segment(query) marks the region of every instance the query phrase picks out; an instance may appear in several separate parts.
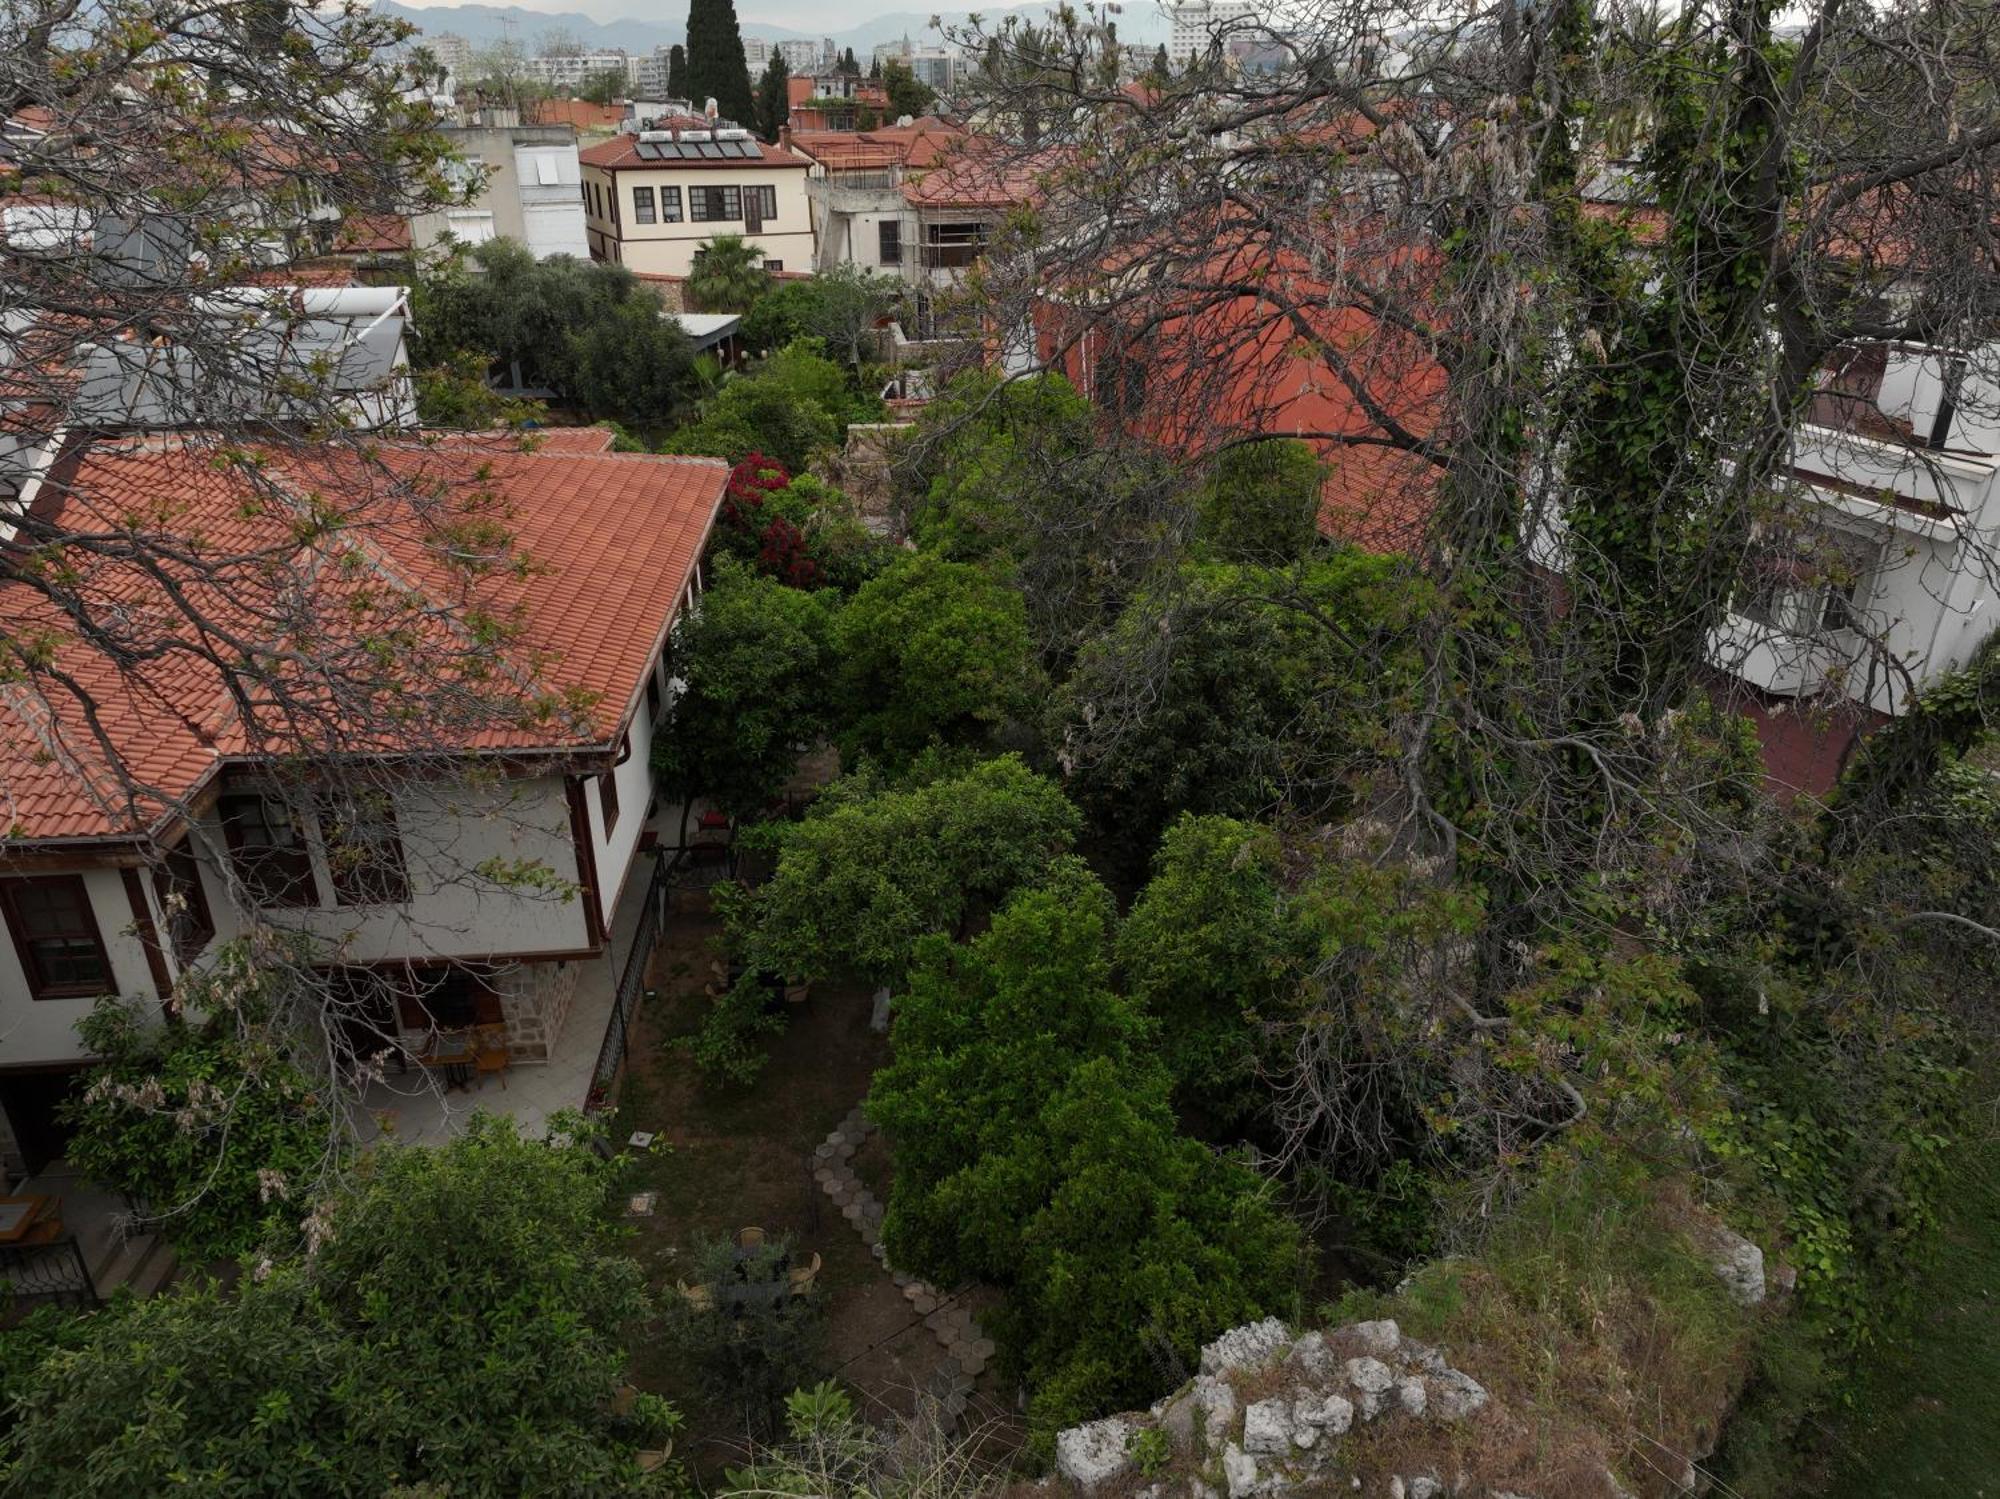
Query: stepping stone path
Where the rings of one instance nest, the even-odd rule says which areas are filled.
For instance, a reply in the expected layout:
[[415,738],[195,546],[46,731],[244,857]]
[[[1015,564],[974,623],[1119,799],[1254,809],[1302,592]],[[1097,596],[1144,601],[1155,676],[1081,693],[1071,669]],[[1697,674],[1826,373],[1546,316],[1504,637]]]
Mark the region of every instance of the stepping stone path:
[[977,1377],[995,1355],[995,1344],[980,1333],[971,1311],[955,1302],[954,1297],[889,1264],[879,1235],[885,1208],[854,1172],[853,1159],[875,1127],[856,1106],[814,1151],[814,1177],[867,1245],[876,1260],[890,1270],[894,1282],[940,1344],[945,1357],[924,1392],[937,1403],[949,1425],[963,1419]]

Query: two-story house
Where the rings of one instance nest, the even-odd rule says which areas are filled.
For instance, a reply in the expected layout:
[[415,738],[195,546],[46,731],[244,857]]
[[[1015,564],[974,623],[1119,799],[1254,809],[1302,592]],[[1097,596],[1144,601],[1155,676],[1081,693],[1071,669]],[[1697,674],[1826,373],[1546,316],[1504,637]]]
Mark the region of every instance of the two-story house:
[[[45,598],[20,581],[0,586],[11,627],[46,632],[49,674],[0,687],[0,783],[9,813],[0,837],[0,1153],[33,1170],[62,1149],[55,1107],[88,1062],[74,1024],[106,992],[167,1005],[179,983],[253,922],[302,938],[330,997],[362,1006],[338,1013],[358,1056],[415,1047],[433,1030],[501,1023],[515,1064],[549,1061],[578,1025],[577,1007],[610,990],[615,927],[645,885],[640,843],[653,798],[651,738],[671,698],[661,659],[671,626],[699,588],[698,563],[728,472],[718,461],[609,453],[607,432],[556,433],[534,452],[501,438],[385,439],[385,469],[441,494],[478,494],[482,513],[505,515],[520,565],[466,582],[436,546],[379,519],[302,544],[288,562],[286,533],[305,511],[361,503],[362,468],[274,455],[254,492],[194,434],[109,436],[68,447],[10,503],[82,535],[172,495],[175,529],[256,556],[209,605],[241,629],[265,619],[302,580],[360,598],[409,600],[399,617],[462,621],[472,609],[516,621],[490,677],[531,698],[564,704],[560,714],[462,713],[463,684],[425,683],[423,706],[339,744],[255,745],[234,708],[234,685],[195,656],[126,660],[82,640]],[[159,571],[103,564],[86,589],[108,629],[143,620],[157,588],[216,585]],[[337,719],[321,719],[314,735],[337,737]]]
[[417,251],[431,249],[446,237],[470,247],[502,236],[527,246],[538,260],[561,254],[582,258],[589,253],[579,195],[582,177],[575,129],[564,124],[444,128],[438,132],[452,148],[461,184],[469,190],[469,201],[444,206],[411,220],[411,239]]
[[902,192],[906,182],[934,166],[966,135],[962,129],[929,116],[909,124],[866,131],[830,130],[786,130],[783,142],[813,164],[806,186],[817,247],[815,269],[825,271],[841,263],[902,278],[916,258],[918,216]]
[[759,142],[749,132],[724,122],[690,117],[655,122],[656,127],[591,146],[581,153],[583,202],[589,251],[594,259],[627,265],[639,275],[679,280],[689,276],[696,252],[718,235],[739,234],[762,248],[766,270],[803,272],[814,264],[814,231],[805,185],[811,163],[788,149]]

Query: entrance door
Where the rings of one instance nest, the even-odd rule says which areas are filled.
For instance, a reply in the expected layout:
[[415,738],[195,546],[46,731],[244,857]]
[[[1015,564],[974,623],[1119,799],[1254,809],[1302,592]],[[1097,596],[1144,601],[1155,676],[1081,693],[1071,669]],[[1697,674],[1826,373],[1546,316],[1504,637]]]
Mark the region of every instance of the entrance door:
[[763,230],[764,221],[761,189],[754,187],[748,187],[743,190],[743,209],[747,234],[758,234]]
[[0,1099],[29,1175],[36,1175],[65,1153],[72,1128],[58,1119],[57,1108],[80,1090],[86,1069],[79,1067],[59,1071],[10,1073],[0,1077]]

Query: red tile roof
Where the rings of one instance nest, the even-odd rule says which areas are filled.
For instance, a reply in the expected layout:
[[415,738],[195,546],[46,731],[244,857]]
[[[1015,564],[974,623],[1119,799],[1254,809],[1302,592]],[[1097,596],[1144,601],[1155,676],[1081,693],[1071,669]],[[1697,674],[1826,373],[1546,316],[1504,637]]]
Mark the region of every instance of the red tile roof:
[[985,149],[979,137],[969,137],[962,148],[946,154],[936,166],[902,185],[904,199],[916,208],[1004,209],[1033,204],[1043,198],[1044,180],[1062,164],[1065,153],[1054,148],[1023,157],[1002,149]]
[[637,148],[640,143],[636,135],[622,134],[612,139],[584,149],[579,154],[581,164],[607,170],[630,169],[668,171],[686,169],[714,169],[747,170],[796,168],[804,171],[811,164],[791,151],[759,141],[752,142],[760,151],[760,159],[737,157],[690,159],[646,160],[638,155]]
[[789,139],[792,148],[833,170],[899,166],[922,168],[935,165],[943,154],[967,136],[962,128],[927,115],[906,126],[891,126],[865,131],[805,129],[790,132]]
[[[124,559],[115,538],[141,534],[147,563],[173,575],[200,614],[269,648],[292,642],[300,611],[288,601],[302,587],[315,595],[304,619],[316,631],[353,617],[365,629],[385,613],[413,632],[463,631],[469,604],[517,626],[502,649],[502,694],[445,682],[425,705],[423,748],[513,752],[612,748],[642,698],[648,666],[661,646],[720,504],[728,468],[719,461],[616,454],[590,448],[609,434],[548,434],[535,452],[501,439],[450,438],[383,449],[383,467],[430,500],[428,507],[377,483],[355,453],[271,459],[276,494],[252,485],[208,447],[163,439],[97,444],[61,460],[34,513],[82,537],[113,538],[114,545],[69,549],[94,621],[117,639],[147,646],[192,632],[151,571]],[[0,588],[0,608],[17,640],[42,634],[75,692],[46,672],[0,689],[0,842],[122,838],[158,824],[227,762],[259,757],[231,694],[255,685],[224,674],[212,652],[115,651],[85,642],[30,582]],[[368,753],[411,749],[409,736],[385,718],[349,728],[336,697],[310,722],[314,750]],[[465,524],[491,518],[511,536],[511,557],[528,563],[469,575],[444,557],[481,543]],[[356,520],[309,552],[292,540],[293,506],[309,494]],[[355,644],[303,654],[299,691],[358,648]],[[173,564],[169,540],[207,565]],[[522,708],[549,699],[565,707],[535,718]]]

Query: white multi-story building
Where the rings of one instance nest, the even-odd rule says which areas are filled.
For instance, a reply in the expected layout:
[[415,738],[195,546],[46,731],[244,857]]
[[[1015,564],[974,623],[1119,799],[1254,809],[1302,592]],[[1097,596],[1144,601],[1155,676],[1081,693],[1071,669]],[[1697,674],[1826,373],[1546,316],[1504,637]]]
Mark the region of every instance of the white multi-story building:
[[940,95],[948,95],[966,74],[964,55],[956,48],[938,44],[916,44],[906,37],[900,41],[876,45],[873,52],[874,61],[879,64],[894,60],[906,67],[916,79]]
[[669,80],[671,71],[669,47],[656,47],[653,52],[634,61],[633,97],[644,100],[661,100],[670,97]]
[[414,42],[428,49],[432,56],[456,78],[466,78],[471,76],[474,47],[469,40],[454,33],[444,32],[417,37]]
[[1177,67],[1184,64],[1190,56],[1205,55],[1220,32],[1226,41],[1228,34],[1256,21],[1259,7],[1250,0],[1187,0],[1174,6],[1171,12],[1170,56]]
[[453,168],[460,182],[477,191],[472,200],[415,217],[411,223],[411,245],[420,252],[438,245],[448,235],[457,244],[476,245],[501,236],[524,243],[540,260],[560,254],[582,258],[588,255],[581,191],[581,167],[575,130],[568,125],[448,128],[440,131],[458,159]]
[[742,44],[747,69],[754,82],[767,66],[776,44],[764,37],[742,36]]
[[784,61],[788,75],[795,76],[810,74],[827,65],[827,50],[831,45],[830,38],[822,43],[806,39],[791,39],[778,42],[775,49]]
[[577,89],[604,73],[615,73],[622,79],[628,76],[627,54],[623,50],[536,57],[524,60],[522,65],[525,78],[554,89]]

